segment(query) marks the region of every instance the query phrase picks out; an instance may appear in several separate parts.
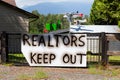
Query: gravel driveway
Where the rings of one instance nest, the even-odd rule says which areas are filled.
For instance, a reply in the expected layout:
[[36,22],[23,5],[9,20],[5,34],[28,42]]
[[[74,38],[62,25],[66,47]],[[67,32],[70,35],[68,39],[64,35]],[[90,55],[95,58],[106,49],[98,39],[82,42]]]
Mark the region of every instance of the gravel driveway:
[[[37,79],[40,80],[120,80],[120,78],[116,78],[110,77],[110,78],[100,75],[96,75],[90,74],[88,73],[88,69],[74,68],[52,68],[44,67],[46,68],[41,67],[37,67],[21,66],[10,66],[0,65],[0,80],[22,80],[18,78],[19,76],[25,74],[31,76],[35,74],[35,72],[40,71],[41,71],[45,72],[48,76],[48,78],[44,79]],[[31,79],[23,79],[26,80],[33,80]]]

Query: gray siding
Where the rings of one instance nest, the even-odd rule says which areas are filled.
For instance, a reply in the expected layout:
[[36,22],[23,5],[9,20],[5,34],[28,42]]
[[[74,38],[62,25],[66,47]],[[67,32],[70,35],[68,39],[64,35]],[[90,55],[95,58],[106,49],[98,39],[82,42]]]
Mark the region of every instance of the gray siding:
[[25,15],[23,14],[25,13],[21,13],[15,10],[4,5],[0,4],[0,33],[1,31],[14,32],[20,32],[20,33],[24,32],[28,32],[29,28],[29,20],[27,16]]

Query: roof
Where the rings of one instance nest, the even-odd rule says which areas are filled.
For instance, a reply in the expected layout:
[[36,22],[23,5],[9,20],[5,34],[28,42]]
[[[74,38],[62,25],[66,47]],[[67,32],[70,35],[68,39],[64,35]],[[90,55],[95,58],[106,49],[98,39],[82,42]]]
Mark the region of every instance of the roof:
[[60,34],[69,33],[69,29],[60,29],[62,30],[58,30],[49,32],[51,34]]
[[29,12],[19,8],[8,3],[0,0],[0,4],[4,4],[4,5],[9,7],[19,12],[23,13],[29,17],[30,18],[38,18],[38,16],[33,14]]
[[108,33],[120,33],[120,28],[116,25],[71,25],[70,28],[70,32],[75,33],[99,33],[103,32]]
[[16,6],[15,0],[1,0],[8,3],[14,6]]

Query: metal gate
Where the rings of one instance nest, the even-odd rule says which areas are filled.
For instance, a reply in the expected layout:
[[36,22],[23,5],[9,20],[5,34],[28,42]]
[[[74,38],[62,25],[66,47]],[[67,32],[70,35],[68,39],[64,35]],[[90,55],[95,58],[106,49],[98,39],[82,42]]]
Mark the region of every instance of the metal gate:
[[8,46],[7,44],[8,49],[7,47],[8,51],[8,62],[17,63],[27,63],[27,61],[26,61],[24,56],[23,55],[21,51],[21,34],[17,33],[7,33],[7,38],[8,38],[7,42]]
[[101,38],[102,40],[101,35],[100,33],[90,33],[88,34],[87,32],[87,60],[88,64],[91,63],[89,64],[93,63],[97,63],[97,64],[101,63],[101,58],[102,48],[101,50],[102,44],[101,46],[102,41]]
[[120,66],[120,33],[116,33],[112,34],[114,33],[108,33],[110,34],[106,34],[108,38],[108,46],[107,55],[109,56],[108,59],[108,63],[113,66],[113,65]]

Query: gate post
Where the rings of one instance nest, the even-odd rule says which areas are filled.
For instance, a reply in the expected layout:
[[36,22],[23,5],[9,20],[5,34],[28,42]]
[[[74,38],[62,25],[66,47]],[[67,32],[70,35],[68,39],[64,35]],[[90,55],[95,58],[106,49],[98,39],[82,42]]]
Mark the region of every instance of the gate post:
[[1,32],[0,34],[0,64],[1,62]]
[[107,66],[108,62],[107,47],[108,47],[107,44],[107,38],[105,33],[103,33],[105,32],[101,33],[101,42],[102,48],[101,52],[102,50],[101,56],[101,60],[102,66]]
[[8,60],[8,50],[7,47],[8,49],[7,45],[7,41],[8,37],[7,39],[7,33],[6,32],[2,32],[1,35],[1,63],[6,63]]

